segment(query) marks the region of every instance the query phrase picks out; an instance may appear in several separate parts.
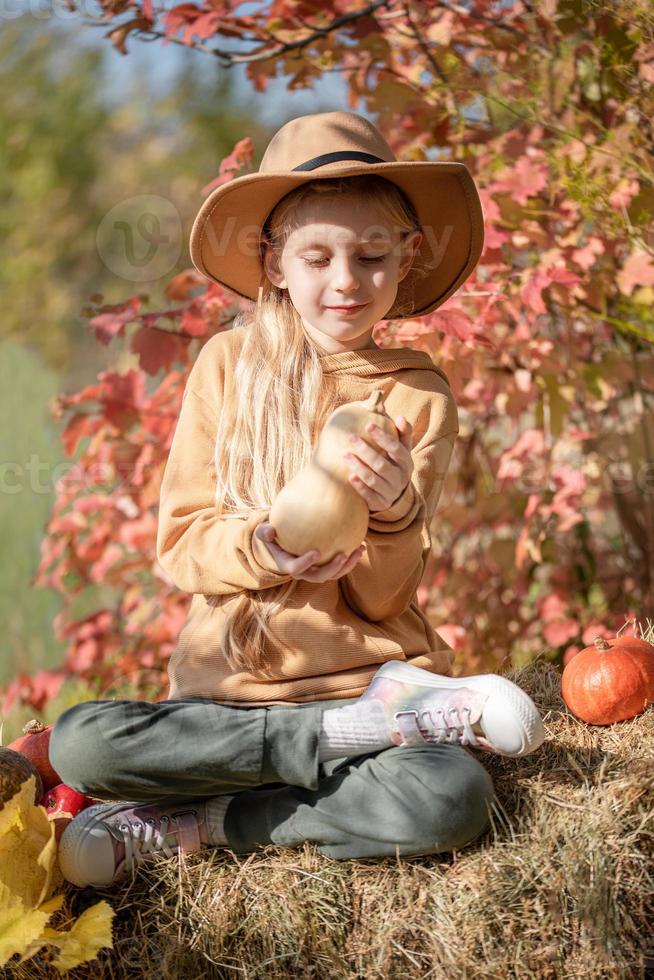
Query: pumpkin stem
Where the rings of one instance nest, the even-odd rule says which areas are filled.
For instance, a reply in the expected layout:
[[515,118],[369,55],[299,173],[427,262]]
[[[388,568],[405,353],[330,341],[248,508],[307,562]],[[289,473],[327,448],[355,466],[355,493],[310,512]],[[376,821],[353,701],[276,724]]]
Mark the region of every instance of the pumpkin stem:
[[37,734],[45,730],[47,726],[46,726],[40,721],[36,719],[32,719],[25,724],[22,730],[24,734]]
[[604,652],[612,648],[603,636],[597,636],[594,640],[594,644],[597,650],[601,652]]
[[367,406],[373,411],[377,411],[383,413],[385,412],[383,389],[375,388],[366,401]]

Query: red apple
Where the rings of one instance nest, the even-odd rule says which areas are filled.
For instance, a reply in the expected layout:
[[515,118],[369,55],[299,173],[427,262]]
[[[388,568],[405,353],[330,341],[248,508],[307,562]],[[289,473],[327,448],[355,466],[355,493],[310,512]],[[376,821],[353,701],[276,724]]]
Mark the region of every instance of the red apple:
[[97,802],[95,799],[80,793],[64,783],[60,783],[47,791],[42,799],[41,804],[45,809],[49,819],[53,820],[55,824],[55,836],[58,843],[64,829],[77,814]]
[[51,764],[49,758],[49,747],[50,737],[53,725],[45,725],[37,719],[33,719],[25,724],[22,735],[10,743],[7,747],[26,756],[39,772],[46,791],[61,782],[60,778]]

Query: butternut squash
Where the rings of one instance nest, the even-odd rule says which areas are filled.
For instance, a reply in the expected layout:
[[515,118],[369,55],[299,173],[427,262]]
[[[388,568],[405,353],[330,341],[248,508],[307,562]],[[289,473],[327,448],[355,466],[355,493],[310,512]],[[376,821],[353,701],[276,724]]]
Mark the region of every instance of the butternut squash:
[[344,455],[353,449],[349,439],[353,432],[380,452],[379,448],[365,428],[372,421],[393,437],[399,436],[396,426],[385,410],[383,391],[375,388],[367,399],[341,405],[330,414],[319,436],[310,461],[277,495],[270,509],[269,520],[276,533],[276,541],[285,551],[298,556],[316,548],[321,554],[316,564],[325,565],[340,551],[348,555],[362,543],[368,529],[369,513],[368,504],[349,481],[351,470]]

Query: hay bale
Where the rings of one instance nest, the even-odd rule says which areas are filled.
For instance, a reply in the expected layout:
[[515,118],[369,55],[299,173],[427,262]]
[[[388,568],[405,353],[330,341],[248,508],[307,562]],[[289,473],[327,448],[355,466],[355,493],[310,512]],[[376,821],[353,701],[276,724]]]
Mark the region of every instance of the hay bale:
[[[560,673],[553,665],[536,662],[506,675],[530,694],[543,716],[547,740],[533,755],[515,760],[472,750],[494,778],[498,801],[488,833],[460,851],[442,855],[343,862],[327,859],[310,843],[295,851],[269,845],[243,857],[224,849],[203,850],[184,859],[160,859],[141,868],[133,885],[119,884],[85,898],[106,897],[117,910],[115,950],[103,952],[93,968],[93,978],[118,978],[156,974],[164,980],[186,976],[265,978],[431,978],[447,980],[470,978],[644,978],[654,965],[654,706],[633,720],[594,728],[572,717],[560,697]],[[45,972],[15,973],[16,978],[48,976]],[[81,893],[71,889],[69,898],[77,900]]]

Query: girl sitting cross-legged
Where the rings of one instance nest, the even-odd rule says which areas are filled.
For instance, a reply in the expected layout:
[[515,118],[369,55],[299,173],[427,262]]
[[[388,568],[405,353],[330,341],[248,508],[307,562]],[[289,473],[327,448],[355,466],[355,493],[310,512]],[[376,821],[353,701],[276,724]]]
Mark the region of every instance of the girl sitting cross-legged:
[[[431,547],[430,530],[458,431],[457,409],[446,375],[423,350],[377,347],[371,333],[381,319],[421,317],[441,305],[474,270],[483,245],[482,212],[475,184],[463,163],[397,160],[377,128],[355,112],[328,112],[294,118],[274,134],[257,172],[223,183],[208,196],[193,225],[190,254],[199,272],[257,304],[204,344],[190,371],[161,486],[156,558],[177,588],[193,594],[189,615],[169,664],[170,689],[162,702],[107,700],[82,703],[64,711],[52,729],[49,757],[64,783],[101,800],[74,818],[61,836],[59,856],[63,876],[77,885],[109,885],[153,856],[222,846],[242,855],[265,843],[294,848],[309,840],[326,856],[338,859],[440,853],[465,846],[489,829],[494,783],[480,759],[485,751],[516,757],[535,751],[544,740],[543,720],[523,689],[497,674],[451,677],[453,653],[421,610],[415,597]],[[330,412],[345,403],[364,400],[378,388],[398,435],[367,429],[347,453],[351,485],[369,508],[366,540],[350,554],[288,553],[281,548],[268,516],[277,494],[307,463]]]

